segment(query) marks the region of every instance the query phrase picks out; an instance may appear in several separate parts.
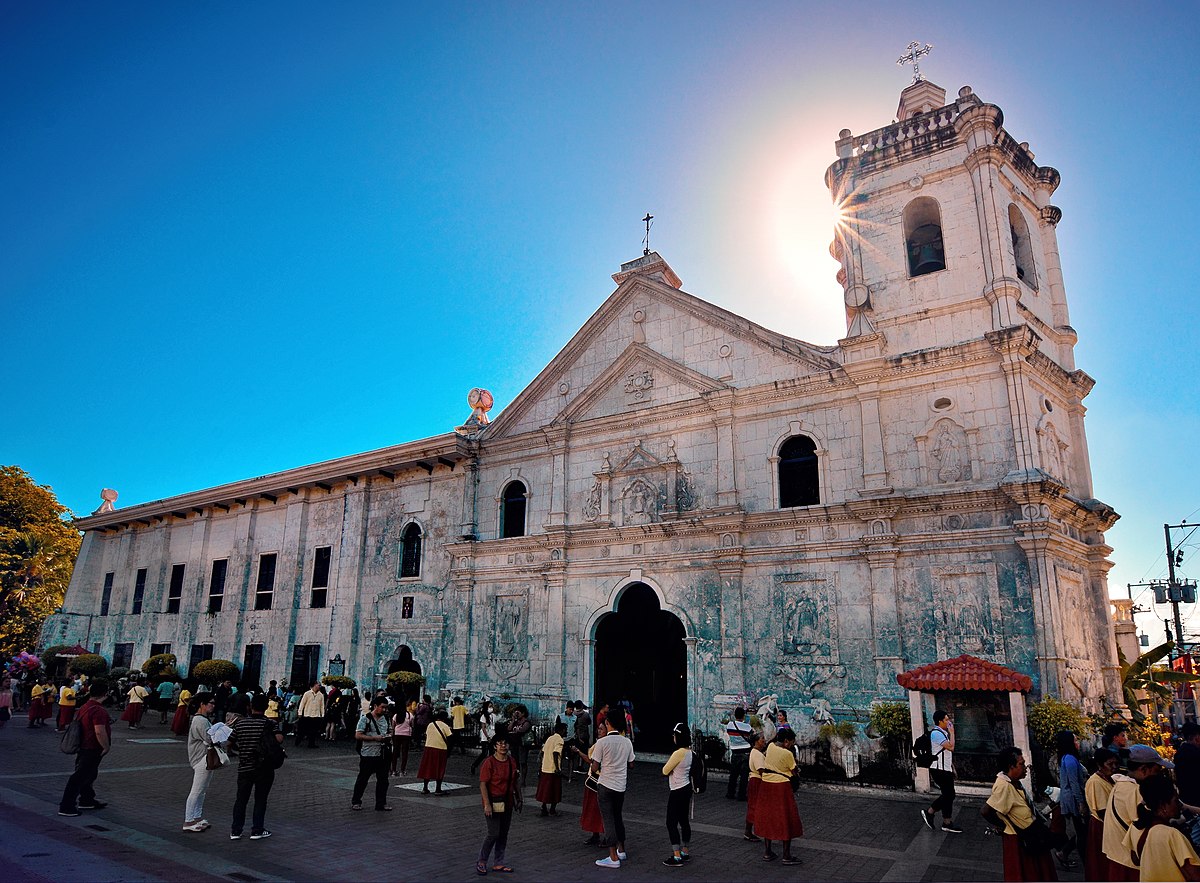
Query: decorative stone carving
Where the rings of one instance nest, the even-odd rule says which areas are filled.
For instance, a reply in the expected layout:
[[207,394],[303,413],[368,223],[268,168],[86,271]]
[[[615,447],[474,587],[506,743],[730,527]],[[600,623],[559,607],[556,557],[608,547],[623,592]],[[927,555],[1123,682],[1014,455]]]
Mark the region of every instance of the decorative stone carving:
[[593,484],[583,508],[583,516],[585,521],[590,522],[594,522],[599,519],[601,512],[601,499],[602,489],[600,481],[598,480]]
[[644,479],[636,479],[626,486],[622,494],[622,524],[648,524],[659,520],[659,490]]
[[780,648],[784,656],[801,656],[811,663],[838,664],[839,657],[836,600],[829,581],[824,575],[808,573],[792,573],[776,575],[777,611],[782,631]]
[[630,373],[627,377],[624,388],[627,404],[639,404],[650,401],[654,383],[654,378],[652,373],[648,368]]
[[1062,453],[1064,446],[1058,437],[1054,425],[1046,420],[1038,431],[1042,452],[1042,461],[1044,470],[1052,476],[1061,480],[1065,481],[1067,477],[1065,473],[1064,464]]
[[933,568],[932,574],[938,620],[938,658],[948,658],[964,653],[992,659],[997,654],[995,621],[999,614],[999,601],[994,577],[986,566],[946,566]]
[[966,442],[965,433],[952,420],[944,419],[938,422],[930,455],[930,472],[938,483],[948,483],[971,479],[970,465],[966,452]]
[[496,657],[502,659],[511,659],[520,658],[526,650],[527,623],[525,613],[525,599],[521,596],[496,596],[494,600],[493,641],[493,649]]
[[468,394],[467,400],[469,405],[473,410],[465,425],[485,425],[489,423],[487,412],[492,408],[494,401],[492,394],[487,389],[473,388]]
[[102,500],[101,505],[91,514],[95,515],[115,511],[114,503],[118,497],[118,492],[110,488],[103,488],[100,495]]

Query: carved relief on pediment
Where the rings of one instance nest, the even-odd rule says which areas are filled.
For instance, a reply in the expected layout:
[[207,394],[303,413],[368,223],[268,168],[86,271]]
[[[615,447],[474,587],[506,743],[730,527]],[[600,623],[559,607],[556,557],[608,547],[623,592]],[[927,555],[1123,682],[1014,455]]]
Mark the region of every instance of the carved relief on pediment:
[[927,486],[949,484],[969,481],[980,477],[977,459],[976,430],[966,429],[951,417],[942,417],[935,420],[920,434],[915,437],[922,474],[922,483]]
[[700,509],[700,495],[694,481],[677,458],[673,441],[666,442],[666,450],[656,454],[639,441],[613,466],[611,453],[605,453],[600,469],[594,473],[594,480],[581,507],[582,520],[591,523],[611,523],[619,526],[655,523],[667,516]]

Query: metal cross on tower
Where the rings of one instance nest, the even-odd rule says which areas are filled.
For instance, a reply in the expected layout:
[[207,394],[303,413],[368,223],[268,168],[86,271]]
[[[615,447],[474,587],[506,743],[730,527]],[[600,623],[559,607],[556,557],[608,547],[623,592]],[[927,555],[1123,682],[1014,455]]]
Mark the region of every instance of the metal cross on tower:
[[914,69],[913,74],[913,82],[914,84],[924,80],[924,76],[919,72],[919,59],[929,54],[934,47],[930,44],[926,44],[922,47],[917,41],[913,41],[907,46],[908,52],[900,57],[896,63],[902,66],[908,64],[912,64]]
[[650,254],[649,240],[650,230],[652,225],[651,223],[654,217],[650,214],[648,212],[642,220],[645,224],[646,231],[643,240],[644,249],[642,254],[646,256]]

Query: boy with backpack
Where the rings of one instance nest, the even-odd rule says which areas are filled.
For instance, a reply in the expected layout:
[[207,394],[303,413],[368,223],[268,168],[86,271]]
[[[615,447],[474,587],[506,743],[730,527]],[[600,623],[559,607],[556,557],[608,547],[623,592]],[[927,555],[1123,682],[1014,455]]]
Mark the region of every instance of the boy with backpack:
[[913,748],[921,766],[927,758],[931,779],[939,787],[940,795],[928,809],[921,810],[922,820],[929,829],[933,830],[933,817],[940,809],[942,816],[942,831],[952,833],[961,833],[962,829],[955,825],[952,818],[953,804],[955,797],[955,776],[953,764],[954,730],[952,718],[948,712],[939,709],[934,712],[934,728],[928,735],[928,748],[923,743],[924,739],[918,739]]

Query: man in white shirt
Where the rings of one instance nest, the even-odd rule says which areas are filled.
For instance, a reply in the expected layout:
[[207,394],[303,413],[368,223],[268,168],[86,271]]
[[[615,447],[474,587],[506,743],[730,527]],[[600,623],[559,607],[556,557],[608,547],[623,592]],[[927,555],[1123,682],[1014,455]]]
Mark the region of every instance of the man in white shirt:
[[955,825],[952,818],[953,804],[955,797],[953,755],[954,743],[954,728],[952,718],[948,712],[939,709],[934,712],[935,729],[929,733],[933,758],[930,768],[930,774],[933,781],[939,788],[940,794],[927,810],[921,810],[923,822],[932,830],[934,816],[940,809],[942,816],[942,831],[952,833],[961,833],[962,829]]
[[635,758],[633,744],[624,734],[625,720],[623,713],[607,716],[603,725],[605,733],[597,742],[592,751],[591,772],[599,777],[597,796],[605,833],[603,842],[609,849],[609,857],[595,861],[598,866],[608,868],[619,868],[626,857],[625,848],[625,831],[622,812],[629,771]]
[[749,768],[748,763],[752,740],[752,729],[749,723],[745,720],[746,712],[744,707],[739,706],[735,709],[733,718],[727,723],[727,733],[730,749],[730,771],[726,795],[727,799],[743,801],[747,800]]
[[295,744],[298,748],[302,740],[307,737],[309,748],[317,749],[316,740],[317,734],[321,731],[325,714],[325,696],[321,691],[320,681],[313,681],[310,690],[305,692],[301,698],[297,712],[297,727]]

